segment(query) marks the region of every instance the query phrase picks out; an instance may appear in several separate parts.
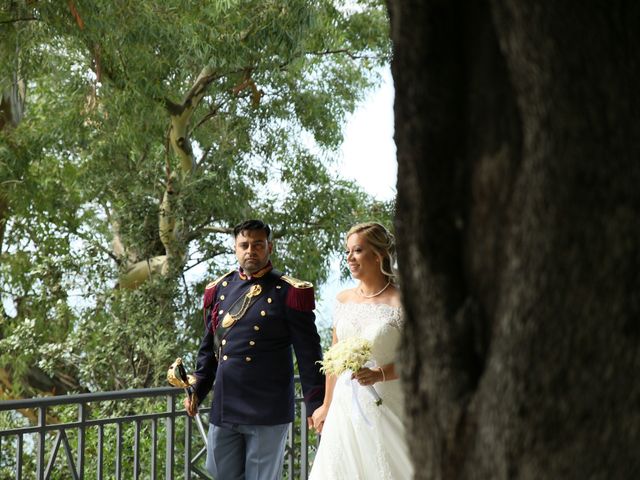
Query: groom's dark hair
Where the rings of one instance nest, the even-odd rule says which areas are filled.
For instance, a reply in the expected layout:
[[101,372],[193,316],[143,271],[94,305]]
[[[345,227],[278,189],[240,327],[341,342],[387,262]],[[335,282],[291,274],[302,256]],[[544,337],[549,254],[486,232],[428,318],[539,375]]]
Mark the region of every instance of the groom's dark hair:
[[266,233],[267,241],[271,242],[272,239],[271,234],[271,229],[269,225],[260,220],[251,219],[253,220],[246,220],[236,225],[233,230],[235,239],[241,233],[245,231],[251,231],[262,230]]

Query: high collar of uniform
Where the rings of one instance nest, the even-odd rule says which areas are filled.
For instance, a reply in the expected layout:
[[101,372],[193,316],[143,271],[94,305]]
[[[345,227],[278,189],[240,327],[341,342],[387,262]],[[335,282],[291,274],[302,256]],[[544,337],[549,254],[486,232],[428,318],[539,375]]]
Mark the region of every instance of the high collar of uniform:
[[273,269],[271,261],[269,261],[265,267],[256,272],[252,275],[245,273],[242,267],[238,268],[239,277],[243,280],[251,280],[257,278],[261,278]]

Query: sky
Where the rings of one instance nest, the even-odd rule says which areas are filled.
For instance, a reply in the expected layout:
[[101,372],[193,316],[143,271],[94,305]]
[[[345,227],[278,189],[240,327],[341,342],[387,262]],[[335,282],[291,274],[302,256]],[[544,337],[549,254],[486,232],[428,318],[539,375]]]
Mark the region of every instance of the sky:
[[343,175],[356,181],[368,192],[380,200],[389,200],[395,198],[396,177],[397,173],[396,154],[396,147],[393,139],[394,127],[393,106],[394,96],[393,81],[389,67],[382,71],[382,83],[379,88],[370,92],[357,110],[348,118],[344,131],[344,141],[340,154],[342,158],[341,167]]
[[[339,167],[343,176],[355,181],[367,192],[380,200],[390,200],[395,197],[397,172],[396,149],[393,138],[394,128],[393,106],[394,96],[393,82],[390,69],[386,68],[382,74],[382,84],[368,95],[352,115],[348,117],[344,130],[344,141],[339,155],[340,159]],[[356,285],[353,280],[342,281],[339,277],[339,259],[335,259],[327,282],[320,286],[316,312],[318,326],[322,328],[331,326],[331,313],[334,307],[336,294],[341,290]]]

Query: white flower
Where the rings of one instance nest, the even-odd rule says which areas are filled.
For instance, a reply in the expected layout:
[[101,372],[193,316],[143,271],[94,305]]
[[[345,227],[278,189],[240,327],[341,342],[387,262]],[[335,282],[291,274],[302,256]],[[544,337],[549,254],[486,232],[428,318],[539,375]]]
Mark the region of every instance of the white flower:
[[[358,337],[350,337],[339,341],[333,345],[325,352],[323,360],[319,362],[322,366],[321,371],[326,374],[331,375],[338,376],[347,371],[356,372],[365,366],[371,357],[371,351],[372,345],[370,341],[366,339]],[[380,405],[382,400],[375,389],[372,385],[366,386],[374,397],[376,405]]]
[[356,337],[349,337],[336,343],[325,352],[323,360],[320,362],[322,366],[321,371],[326,374],[338,376],[344,372],[349,370],[355,372],[362,368],[366,362],[370,359],[371,353],[371,342],[365,339]]

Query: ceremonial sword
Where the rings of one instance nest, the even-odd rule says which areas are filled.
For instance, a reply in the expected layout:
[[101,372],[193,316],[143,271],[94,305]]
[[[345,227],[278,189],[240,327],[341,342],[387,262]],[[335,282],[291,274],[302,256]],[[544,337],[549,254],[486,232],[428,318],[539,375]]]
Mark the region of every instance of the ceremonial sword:
[[[179,356],[170,367],[167,373],[167,378],[170,384],[177,387],[183,388],[191,402],[194,402],[195,398],[192,384],[196,380],[191,376],[187,375],[181,358]],[[205,446],[207,446],[207,436],[199,414],[196,412],[195,418],[196,424],[204,442]]]

